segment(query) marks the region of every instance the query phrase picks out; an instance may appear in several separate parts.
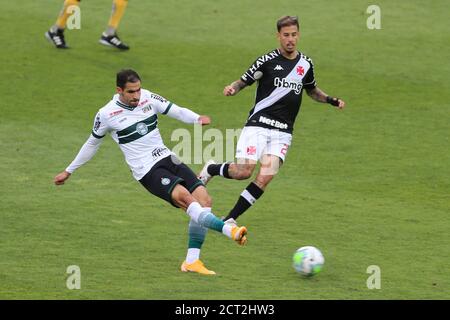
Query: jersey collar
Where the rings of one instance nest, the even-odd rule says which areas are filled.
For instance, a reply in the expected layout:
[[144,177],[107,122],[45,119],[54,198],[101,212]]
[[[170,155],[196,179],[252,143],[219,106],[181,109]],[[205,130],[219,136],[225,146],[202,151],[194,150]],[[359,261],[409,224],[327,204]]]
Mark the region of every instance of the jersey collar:
[[301,55],[301,53],[297,50],[296,49],[297,54],[295,58],[291,59],[290,59],[283,55],[280,48],[278,48],[278,50],[280,54],[281,57],[288,61],[294,61],[298,60]]
[[115,102],[118,106],[128,110],[132,111],[136,108],[135,107],[129,106],[119,101],[121,100],[117,99]]

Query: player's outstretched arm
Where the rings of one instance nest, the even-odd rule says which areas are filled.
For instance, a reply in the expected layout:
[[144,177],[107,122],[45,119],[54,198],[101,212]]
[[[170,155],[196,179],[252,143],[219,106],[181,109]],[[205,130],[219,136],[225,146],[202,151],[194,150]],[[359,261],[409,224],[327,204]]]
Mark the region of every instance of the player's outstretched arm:
[[101,138],[97,138],[92,135],[90,136],[83,146],[81,148],[75,159],[72,162],[64,171],[55,176],[54,181],[55,185],[63,185],[73,172],[80,167],[90,160],[95,154],[100,146],[103,139]]
[[247,84],[240,79],[236,81],[235,81],[229,85],[224,87],[223,94],[226,96],[232,96],[236,95],[236,94],[247,86]]
[[345,102],[341,99],[336,97],[332,97],[328,95],[324,92],[318,87],[316,87],[312,89],[306,89],[307,94],[314,100],[318,102],[327,103],[339,108],[339,109],[343,109],[345,106]]
[[173,103],[170,103],[169,107],[164,108],[167,110],[162,114],[166,114],[170,117],[186,123],[192,124],[193,123],[198,123],[202,125],[206,125],[210,124],[211,121],[209,117],[205,115],[200,115],[187,108],[183,107],[181,107]]

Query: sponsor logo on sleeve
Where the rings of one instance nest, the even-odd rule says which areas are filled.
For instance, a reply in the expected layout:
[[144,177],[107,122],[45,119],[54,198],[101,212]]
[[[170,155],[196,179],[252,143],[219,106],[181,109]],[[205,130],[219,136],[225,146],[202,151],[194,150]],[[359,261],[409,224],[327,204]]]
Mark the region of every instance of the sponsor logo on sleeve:
[[151,94],[151,98],[162,102],[162,103],[166,103],[167,101],[166,99],[156,94]]
[[101,116],[97,115],[95,121],[94,125],[93,130],[96,131],[99,129],[101,124],[100,117]]
[[273,51],[273,52],[266,54],[258,58],[255,62],[249,69],[248,71],[251,73],[253,73],[258,70],[258,68],[266,62],[271,60],[275,58],[279,55],[277,51]]

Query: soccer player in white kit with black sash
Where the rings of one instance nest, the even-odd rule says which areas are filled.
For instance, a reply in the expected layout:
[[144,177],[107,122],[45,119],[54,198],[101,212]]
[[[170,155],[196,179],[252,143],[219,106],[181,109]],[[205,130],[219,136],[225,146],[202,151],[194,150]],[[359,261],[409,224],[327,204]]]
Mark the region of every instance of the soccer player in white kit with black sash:
[[122,70],[117,75],[117,93],[96,115],[92,132],[90,136],[73,161],[66,169],[55,177],[54,181],[56,185],[62,185],[74,171],[91,159],[97,151],[105,135],[109,133],[122,151],[135,179],[139,181],[149,192],[186,211],[191,219],[189,225],[189,246],[186,260],[182,263],[181,270],[195,272],[203,274],[215,274],[215,272],[207,269],[199,259],[201,247],[205,237],[207,228],[220,232],[242,245],[246,243],[246,227],[239,227],[235,224],[226,224],[211,212],[211,199],[203,184],[189,168],[183,163],[164,145],[157,126],[159,114],[163,114],[187,123],[198,123],[205,125],[210,123],[209,117],[199,115],[186,108],[182,108],[160,96],[147,90],[141,88],[140,76],[133,70]]
[[330,97],[317,87],[314,75],[314,66],[312,60],[297,49],[297,42],[299,38],[299,25],[297,17],[285,16],[277,21],[278,38],[280,47],[259,57],[241,77],[240,79],[225,87],[223,91],[225,96],[234,96],[241,90],[257,81],[255,103],[250,112],[237,144],[235,163],[226,163],[216,164],[211,160],[207,162],[198,176],[205,184],[214,176],[219,175],[226,178],[240,180],[250,178],[259,160],[261,166],[255,180],[249,184],[241,194],[234,207],[223,220],[233,222],[259,199],[264,191],[284,161],[291,142],[294,123],[300,108],[303,90],[316,101],[330,104],[341,109],[346,105],[340,98]]

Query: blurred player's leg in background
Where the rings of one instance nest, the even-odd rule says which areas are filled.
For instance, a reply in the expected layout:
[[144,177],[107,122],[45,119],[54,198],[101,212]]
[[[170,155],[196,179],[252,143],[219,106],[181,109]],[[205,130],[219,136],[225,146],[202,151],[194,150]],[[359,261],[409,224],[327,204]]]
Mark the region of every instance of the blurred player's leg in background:
[[[251,207],[263,194],[267,186],[271,181],[281,165],[282,162],[278,156],[267,154],[263,154],[260,161],[261,164],[260,169],[254,181],[252,182],[243,190],[234,206],[229,213],[223,220],[230,223],[236,223],[236,219]],[[237,163],[226,163],[216,164],[208,161],[200,173],[198,178],[206,184],[213,176],[221,176],[229,179],[242,180],[250,178],[257,164],[253,160],[245,159],[238,159]]]
[[56,22],[45,34],[46,38],[54,44],[56,48],[61,49],[67,49],[68,47],[66,44],[64,36],[64,32],[66,25],[67,20],[72,13],[68,8],[71,6],[79,6],[80,0],[65,0],[62,8],[59,14]]
[[123,16],[129,0],[114,0],[112,6],[112,12],[109,20],[107,29],[103,32],[101,38],[99,42],[105,45],[115,47],[121,50],[128,50],[130,47],[121,41],[117,34],[117,30],[121,20]]

